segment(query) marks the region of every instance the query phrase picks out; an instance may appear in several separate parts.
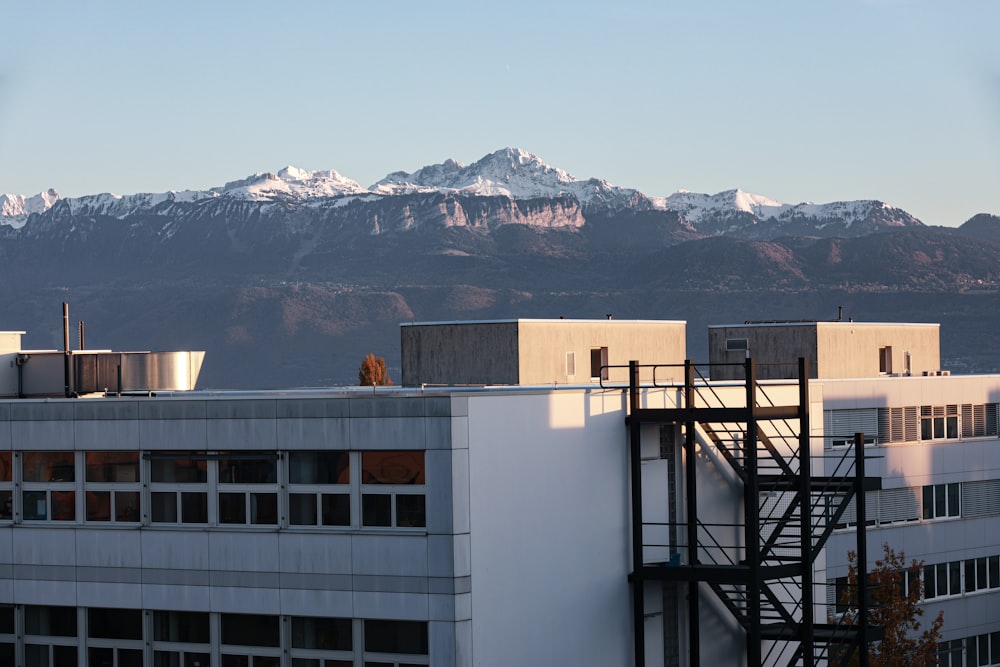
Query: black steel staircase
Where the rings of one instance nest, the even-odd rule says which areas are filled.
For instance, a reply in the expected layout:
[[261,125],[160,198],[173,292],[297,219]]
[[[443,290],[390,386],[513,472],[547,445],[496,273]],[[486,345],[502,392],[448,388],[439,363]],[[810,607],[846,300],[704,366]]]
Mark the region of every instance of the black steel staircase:
[[[864,490],[880,489],[881,478],[864,476],[863,437],[837,461],[830,476],[813,471],[824,463],[812,455],[807,360],[799,359],[797,371],[797,401],[789,405],[770,396],[790,394],[789,381],[777,390],[778,382],[758,383],[755,360],[746,359],[744,384],[738,400],[734,400],[733,384],[708,383],[691,361],[684,363],[684,384],[639,386],[639,363],[630,362],[629,409],[633,571],[630,577],[632,583],[636,666],[645,666],[644,595],[648,581],[686,587],[688,665],[701,665],[701,596],[706,586],[744,630],[747,665],[832,666],[845,661],[868,640],[866,626],[831,622],[824,613],[818,620],[813,574],[817,557],[853,499],[863,505]],[[646,546],[642,506],[641,436],[645,425],[677,429],[684,464],[676,466],[683,485],[683,516],[671,530],[677,542],[663,546],[657,553],[671,553],[669,560],[650,560],[643,556]],[[699,513],[698,458],[707,454],[731,471],[732,493],[742,497],[741,520],[731,524],[702,523]],[[643,392],[651,388],[677,391],[676,408],[643,406]],[[859,557],[864,547],[864,521],[857,522]]]

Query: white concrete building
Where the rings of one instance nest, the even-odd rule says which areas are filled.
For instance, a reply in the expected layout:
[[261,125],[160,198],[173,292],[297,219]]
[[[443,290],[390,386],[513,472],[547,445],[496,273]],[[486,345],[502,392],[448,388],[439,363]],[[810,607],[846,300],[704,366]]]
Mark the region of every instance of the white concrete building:
[[[829,469],[855,431],[871,432],[869,475],[881,476],[881,489],[869,490],[869,554],[884,540],[927,562],[936,580],[927,607],[943,606],[951,656],[989,656],[1000,628],[994,531],[1000,506],[998,411],[1000,377],[888,377],[740,382],[699,380],[679,349],[656,359],[637,358],[654,376],[615,362],[606,379],[577,385],[350,389],[307,392],[144,392],[85,398],[0,398],[0,664],[22,667],[312,667],[440,665],[679,665],[808,664],[803,645],[823,664],[836,599],[826,594],[846,571],[846,551],[853,544],[848,483],[832,488],[830,480],[850,477]],[[779,521],[806,480],[822,480],[842,513],[824,545],[816,534],[786,539],[794,521]],[[552,347],[552,356],[564,365],[566,351]],[[618,328],[613,346],[629,346]]]

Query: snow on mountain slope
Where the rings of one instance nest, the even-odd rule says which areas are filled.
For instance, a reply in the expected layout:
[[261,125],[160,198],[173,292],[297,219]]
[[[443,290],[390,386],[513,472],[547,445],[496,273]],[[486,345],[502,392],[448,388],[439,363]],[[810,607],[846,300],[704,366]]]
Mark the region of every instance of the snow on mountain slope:
[[49,209],[59,198],[58,194],[53,188],[47,191],[27,198],[21,195],[5,194],[0,194],[0,224],[5,224],[17,228],[22,227],[31,213],[41,213]]
[[649,198],[633,189],[615,187],[601,179],[579,180],[561,169],[550,166],[533,154],[514,148],[506,148],[488,155],[468,166],[451,159],[439,164],[424,167],[412,173],[393,172],[370,187],[371,191],[387,195],[408,194],[422,192],[442,192],[481,196],[501,196],[519,200],[572,196],[583,205],[618,209],[627,207],[645,209],[653,208],[654,204]]
[[[783,235],[857,235],[892,227],[922,224],[906,212],[873,200],[835,202],[826,204],[787,204],[762,196],[731,189],[713,195],[679,191],[665,198],[652,198],[636,190],[614,186],[602,179],[579,180],[561,169],[548,165],[535,155],[516,148],[504,148],[467,165],[451,159],[410,172],[396,171],[367,188],[335,171],[310,171],[288,166],[275,173],[262,172],[206,190],[191,190],[126,195],[100,194],[62,200],[61,209],[76,215],[124,217],[139,211],[169,216],[173,204],[210,201],[286,202],[319,207],[341,207],[361,199],[374,205],[377,201],[416,194],[440,194],[474,197],[499,197],[519,201],[549,199],[575,200],[584,212],[602,212],[664,210],[675,211],[691,227],[705,234],[729,234],[759,238]],[[61,200],[53,189],[29,199],[18,195],[0,195],[0,223],[16,228],[23,226],[32,213],[42,213]]]

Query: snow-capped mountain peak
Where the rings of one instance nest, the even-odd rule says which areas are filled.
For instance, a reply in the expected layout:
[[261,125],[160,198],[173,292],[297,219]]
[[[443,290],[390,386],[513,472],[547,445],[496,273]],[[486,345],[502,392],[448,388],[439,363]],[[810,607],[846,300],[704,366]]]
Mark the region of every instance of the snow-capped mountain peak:
[[30,197],[25,197],[21,195],[7,194],[0,194],[0,224],[6,224],[16,228],[22,227],[31,213],[41,213],[49,209],[60,197],[56,190],[50,188],[49,190]]
[[365,193],[366,189],[356,182],[343,176],[334,170],[320,171],[308,171],[289,165],[275,173],[267,172],[260,172],[241,180],[228,182],[222,187],[212,188],[212,192],[232,198],[255,201],[279,199],[291,199],[300,200],[321,197],[333,197],[351,194]]
[[653,208],[652,202],[636,190],[616,187],[601,179],[580,180],[563,170],[549,165],[533,154],[517,148],[505,148],[485,156],[471,165],[465,165],[452,159],[433,165],[423,167],[411,173],[395,171],[373,185],[371,191],[385,196],[423,192],[440,192],[489,197],[498,196],[519,200],[561,197],[573,197],[585,207],[597,205],[614,209],[636,206],[641,209]]

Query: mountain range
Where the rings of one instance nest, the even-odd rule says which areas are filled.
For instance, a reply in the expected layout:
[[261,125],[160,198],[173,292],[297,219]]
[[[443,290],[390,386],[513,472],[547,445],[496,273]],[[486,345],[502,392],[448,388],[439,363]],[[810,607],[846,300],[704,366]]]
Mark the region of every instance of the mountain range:
[[[658,198],[599,179],[580,180],[524,151],[504,148],[467,166],[452,160],[408,172],[393,172],[367,188],[335,171],[307,171],[292,167],[261,173],[205,190],[62,198],[53,190],[33,196],[0,195],[0,276],[10,288],[0,300],[5,327],[39,330],[36,347],[53,347],[53,315],[60,301],[71,300],[105,348],[207,349],[203,384],[215,387],[272,387],[350,383],[364,353],[375,351],[398,368],[398,322],[417,320],[603,316],[688,319],[691,357],[704,351],[703,324],[750,319],[824,318],[843,304],[858,318],[938,321],[967,302],[992,303],[1000,276],[1000,217],[981,213],[957,228],[928,227],[901,209],[874,200],[787,204],[736,189],[711,195],[682,191]],[[1000,370],[998,355],[980,352],[985,306],[969,307],[970,318],[950,359],[955,370]],[[907,297],[923,294],[922,308]]]

